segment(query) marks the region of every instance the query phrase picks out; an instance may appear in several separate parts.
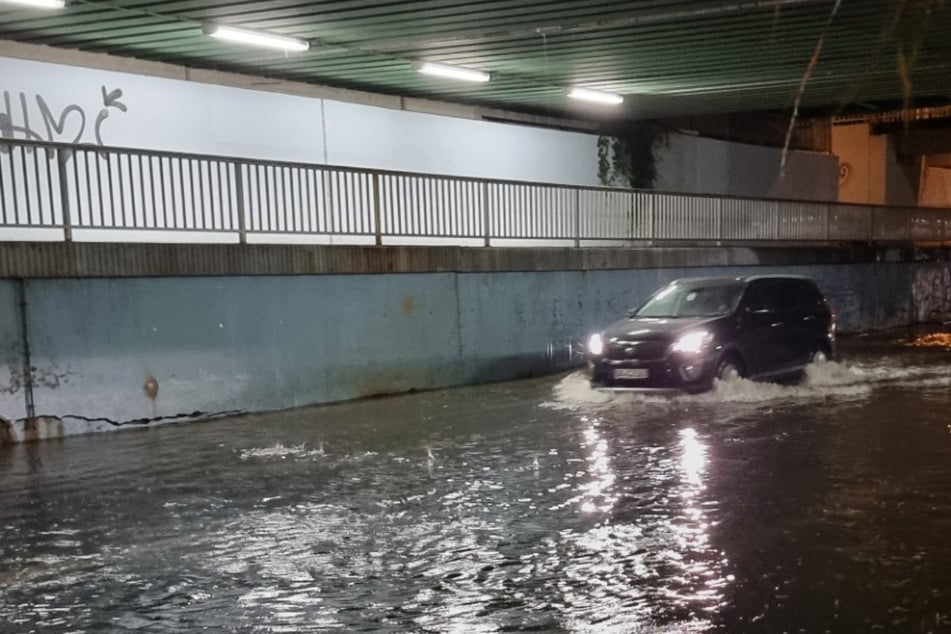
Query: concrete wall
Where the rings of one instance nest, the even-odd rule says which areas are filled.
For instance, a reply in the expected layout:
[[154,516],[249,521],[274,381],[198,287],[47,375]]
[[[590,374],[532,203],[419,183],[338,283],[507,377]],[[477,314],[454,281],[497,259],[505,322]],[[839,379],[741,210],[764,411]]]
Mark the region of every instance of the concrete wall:
[[781,167],[782,153],[780,149],[729,142],[685,135],[676,134],[670,136],[668,145],[660,150],[656,188],[665,191],[806,200],[835,201],[837,196],[837,161],[834,156],[793,150],[788,153],[785,168]]
[[918,203],[924,206],[930,206],[951,207],[951,154],[932,154],[923,159],[921,186]]
[[24,340],[21,325],[19,282],[9,280],[0,280],[0,445],[11,439],[16,433],[9,421],[22,420],[26,415],[24,384],[25,369],[24,358]]
[[840,168],[840,175],[838,197],[839,202],[884,204],[885,196],[885,182],[877,168],[884,167],[884,144],[872,142],[881,137],[873,138],[870,134],[870,128],[866,123],[842,126],[834,126],[832,130],[832,153],[838,157]]
[[918,202],[921,206],[951,207],[951,168],[947,167],[931,166],[930,162],[923,170],[921,189]]
[[890,135],[873,135],[869,124],[857,124],[834,126],[832,130],[832,153],[838,157],[840,172],[838,188],[838,201],[843,202],[869,204],[915,206],[917,202],[917,169],[907,169],[898,162],[895,141]]
[[920,162],[916,165],[905,165],[899,163],[896,148],[896,142],[893,136],[887,136],[887,148],[885,158],[885,199],[887,205],[914,206],[918,204],[920,172]]
[[877,329],[927,319],[951,308],[948,263],[885,262],[861,264],[489,273],[425,273],[411,274],[26,280],[23,287],[37,419],[26,421],[24,383],[14,378],[23,359],[16,281],[0,281],[0,393],[0,416],[16,423],[11,433],[21,440],[207,417],[223,413],[275,409],[389,393],[520,377],[566,368],[578,362],[570,349],[590,332],[614,320],[668,280],[689,275],[785,272],[816,276],[838,311],[842,331]]
[[[111,146],[465,176],[592,186],[599,185],[597,173],[597,135],[447,116],[311,97],[19,59],[0,57],[0,137],[107,145]],[[833,156],[791,151],[785,173],[779,174],[780,150],[683,135],[672,135],[670,146],[662,151],[657,189],[671,191],[834,201],[836,164]]]
[[91,143],[145,149],[363,167],[453,175],[585,185],[597,185],[596,135],[427,114],[323,99],[141,75],[0,57],[0,136],[38,140]]

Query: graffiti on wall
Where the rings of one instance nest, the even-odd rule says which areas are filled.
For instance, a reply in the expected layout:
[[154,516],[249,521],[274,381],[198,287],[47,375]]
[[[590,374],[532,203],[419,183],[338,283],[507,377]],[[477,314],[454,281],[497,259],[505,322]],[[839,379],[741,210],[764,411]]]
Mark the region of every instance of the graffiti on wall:
[[[106,86],[101,86],[101,104],[94,117],[82,106],[76,103],[71,103],[59,108],[52,107],[43,95],[18,92],[3,91],[0,103],[0,138],[23,139],[27,140],[72,143],[94,143],[101,146],[105,145],[103,130],[105,123],[114,111],[127,112],[128,108],[121,100],[124,92],[120,89],[107,90]],[[0,151],[9,151],[8,147],[0,147]]]
[[918,322],[925,322],[939,319],[943,320],[951,316],[951,269],[945,264],[938,264],[915,269],[912,293],[915,317]]

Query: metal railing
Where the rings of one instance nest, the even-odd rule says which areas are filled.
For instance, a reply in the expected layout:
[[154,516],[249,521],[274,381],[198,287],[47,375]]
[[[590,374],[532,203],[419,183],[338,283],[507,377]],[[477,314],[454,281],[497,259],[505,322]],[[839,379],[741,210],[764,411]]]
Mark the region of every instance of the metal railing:
[[233,241],[281,241],[288,236],[324,236],[357,239],[372,245],[408,239],[468,242],[475,245],[546,243],[576,245],[673,241],[724,242],[772,241],[833,242],[943,241],[951,239],[951,209],[890,207],[665,193],[494,180],[116,148],[0,139],[0,239],[23,239],[14,230],[56,231],[55,239],[102,239],[102,232],[163,232],[163,242],[189,232],[221,235]]

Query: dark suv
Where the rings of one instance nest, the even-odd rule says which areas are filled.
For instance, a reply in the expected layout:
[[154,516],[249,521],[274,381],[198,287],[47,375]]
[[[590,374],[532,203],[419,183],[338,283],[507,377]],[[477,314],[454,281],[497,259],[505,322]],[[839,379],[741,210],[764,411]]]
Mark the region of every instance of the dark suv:
[[835,344],[835,315],[813,279],[795,276],[751,276],[734,278],[698,278],[677,280],[660,289],[641,307],[589,339],[587,347],[588,364],[592,386],[619,389],[675,389],[689,391],[703,391],[711,388],[715,379],[726,379],[738,376],[763,380],[790,378],[800,375],[807,364],[832,358]]

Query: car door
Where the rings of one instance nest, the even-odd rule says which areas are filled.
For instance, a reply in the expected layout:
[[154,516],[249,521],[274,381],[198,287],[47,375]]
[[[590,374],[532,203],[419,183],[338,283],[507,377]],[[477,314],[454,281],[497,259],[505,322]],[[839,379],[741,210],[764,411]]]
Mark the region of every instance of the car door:
[[775,280],[762,279],[752,281],[747,289],[740,307],[740,322],[738,330],[738,342],[747,364],[748,375],[752,377],[772,374],[792,364],[792,355],[788,338],[786,317],[781,294],[781,289]]
[[789,329],[789,333],[792,361],[796,365],[805,365],[809,362],[817,342],[821,339],[825,329],[824,308],[821,295],[813,283],[807,280],[794,279],[786,281],[787,290],[785,294],[789,299],[791,304],[790,311],[787,321]]

